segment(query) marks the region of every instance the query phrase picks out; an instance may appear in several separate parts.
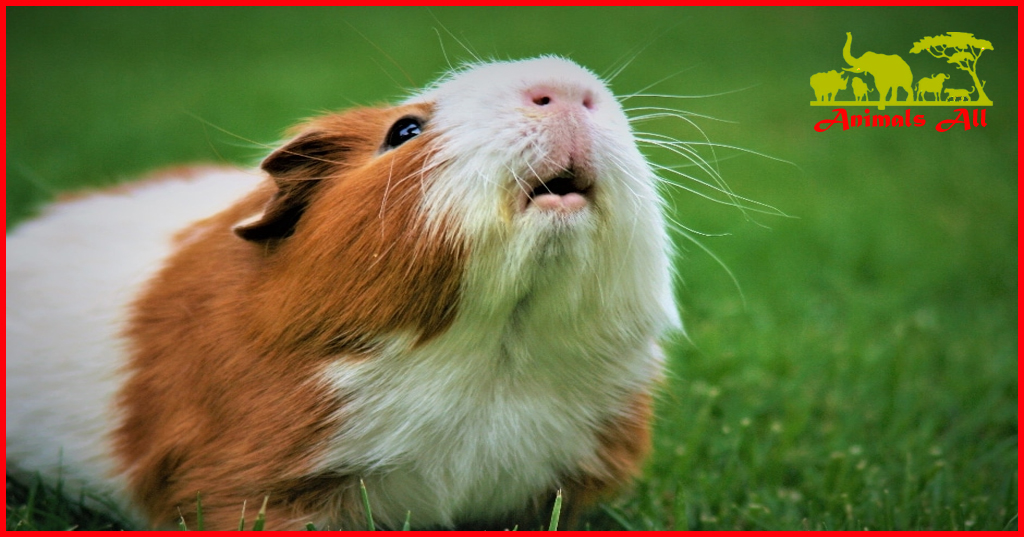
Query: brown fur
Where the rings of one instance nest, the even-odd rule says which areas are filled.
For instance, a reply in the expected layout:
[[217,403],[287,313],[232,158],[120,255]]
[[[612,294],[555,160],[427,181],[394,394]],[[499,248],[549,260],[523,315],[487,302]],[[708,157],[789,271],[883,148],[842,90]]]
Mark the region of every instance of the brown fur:
[[[560,487],[562,494],[562,505],[558,529],[563,530],[577,528],[580,518],[591,510],[601,501],[606,500],[619,492],[641,473],[644,461],[651,450],[651,437],[650,424],[653,414],[651,393],[640,392],[634,395],[621,415],[607,421],[600,426],[597,432],[599,447],[594,459],[579,466],[573,474],[563,477]],[[481,524],[465,524],[458,529],[509,529],[517,525],[522,530],[547,529],[549,524],[555,498],[558,490],[552,489],[538,496],[520,512],[511,514],[499,521],[487,521]]]
[[592,464],[582,466],[578,475],[570,476],[563,491],[564,519],[569,526],[573,525],[578,517],[589,508],[612,495],[641,473],[643,463],[651,449],[651,434],[649,425],[653,415],[651,394],[642,392],[635,395],[624,413],[616,418],[605,423],[598,431],[599,448],[596,461]]
[[[173,523],[180,511],[193,526],[197,492],[202,495],[206,528],[235,528],[245,501],[250,521],[268,494],[268,528],[304,524],[306,516],[327,508],[336,513],[354,505],[353,475],[314,475],[317,457],[338,429],[344,398],[317,381],[319,372],[332,360],[364,353],[379,336],[405,332],[423,342],[444,330],[454,319],[466,251],[460,243],[424,240],[424,222],[420,212],[422,168],[428,156],[429,136],[424,133],[391,152],[379,152],[391,122],[409,113],[429,117],[429,106],[358,110],[313,121],[292,144],[263,163],[273,180],[231,208],[178,234],[178,249],[135,304],[126,333],[131,353],[126,384],[118,398],[123,420],[115,435],[117,450],[137,500],[153,520]],[[264,212],[259,222],[273,220],[282,200],[298,204],[290,235],[242,239],[231,230],[239,222]],[[312,141],[318,149],[312,154],[301,153]]]

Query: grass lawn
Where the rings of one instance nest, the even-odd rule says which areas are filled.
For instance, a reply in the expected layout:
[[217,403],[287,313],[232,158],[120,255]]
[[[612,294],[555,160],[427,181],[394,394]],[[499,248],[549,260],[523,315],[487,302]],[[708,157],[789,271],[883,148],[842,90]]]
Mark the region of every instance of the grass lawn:
[[[920,8],[575,9],[105,9],[7,8],[7,228],[62,191],[124,182],[151,169],[194,161],[254,165],[289,124],[322,111],[395,99],[470,56],[515,58],[546,53],[566,55],[604,75],[633,59],[611,84],[619,95],[638,91],[706,97],[691,99],[633,98],[626,107],[669,106],[728,121],[693,118],[711,141],[782,159],[719,147],[696,146],[740,196],[775,206],[788,217],[745,211],[701,197],[712,192],[684,179],[665,189],[673,219],[699,239],[700,246],[678,233],[678,296],[688,334],[669,342],[670,374],[659,400],[654,456],[632,492],[605,505],[588,522],[594,529],[1015,529],[1018,505],[1017,258],[1017,8]],[[829,107],[810,107],[812,73],[845,67],[841,54],[846,32],[853,32],[853,55],[871,51],[902,55],[918,77],[949,72],[948,87],[970,88],[970,77],[935,58],[907,53],[915,40],[950,31],[970,32],[994,45],[977,63],[993,106],[987,109],[987,126],[938,132],[935,123],[955,116],[953,107],[912,107],[927,126],[814,131],[814,123],[835,116]],[[117,527],[117,523],[8,478],[7,530]],[[662,119],[636,124],[639,129],[701,143],[704,135],[680,120]],[[682,164],[680,157],[651,149],[650,158],[666,166]]]

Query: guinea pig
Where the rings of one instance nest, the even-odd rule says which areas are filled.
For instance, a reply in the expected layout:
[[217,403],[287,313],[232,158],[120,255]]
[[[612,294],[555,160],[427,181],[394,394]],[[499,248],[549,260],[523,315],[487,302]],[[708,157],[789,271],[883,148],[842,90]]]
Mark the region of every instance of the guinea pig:
[[198,496],[207,529],[236,528],[244,503],[254,510],[266,501],[266,528],[365,528],[360,479],[378,526],[400,527],[408,515],[413,527],[507,527],[543,516],[558,490],[564,494],[563,512],[578,513],[621,489],[639,472],[650,447],[651,401],[665,367],[659,339],[680,325],[671,287],[671,250],[652,168],[640,151],[617,98],[597,76],[565,58],[545,58],[476,64],[455,70],[398,105],[354,109],[310,120],[263,160],[258,171],[194,169],[58,202],[7,236],[7,463],[10,472],[36,472],[73,495],[82,490],[110,499],[146,527],[195,526]]

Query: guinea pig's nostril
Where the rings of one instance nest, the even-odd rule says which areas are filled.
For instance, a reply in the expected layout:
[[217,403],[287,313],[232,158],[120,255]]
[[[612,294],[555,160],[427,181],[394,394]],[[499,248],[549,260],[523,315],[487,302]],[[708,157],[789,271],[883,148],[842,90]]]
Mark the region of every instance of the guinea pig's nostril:
[[545,107],[555,107],[559,108],[568,107],[576,107],[581,106],[589,111],[595,108],[596,99],[593,92],[585,88],[565,88],[561,89],[544,86],[538,86],[527,91],[525,96],[528,102],[531,102],[534,106]]

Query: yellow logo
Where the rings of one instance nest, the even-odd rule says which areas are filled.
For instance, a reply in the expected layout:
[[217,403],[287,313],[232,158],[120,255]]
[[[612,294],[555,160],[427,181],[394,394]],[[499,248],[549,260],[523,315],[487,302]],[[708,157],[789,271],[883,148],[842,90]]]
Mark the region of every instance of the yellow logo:
[[[991,42],[976,38],[972,33],[954,32],[924,38],[912,44],[911,54],[926,52],[938,59],[945,59],[948,66],[967,73],[973,83],[970,89],[963,87],[948,87],[946,83],[955,77],[943,72],[935,72],[915,80],[910,67],[903,58],[895,54],[884,54],[867,51],[856,57],[852,51],[853,33],[847,32],[847,40],[841,52],[847,66],[837,70],[816,73],[809,78],[815,97],[812,106],[876,106],[882,111],[888,105],[945,106],[993,106],[992,102],[985,93],[985,81],[978,79],[977,64],[983,52],[994,49]],[[866,79],[870,73],[873,86]]]

